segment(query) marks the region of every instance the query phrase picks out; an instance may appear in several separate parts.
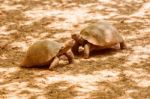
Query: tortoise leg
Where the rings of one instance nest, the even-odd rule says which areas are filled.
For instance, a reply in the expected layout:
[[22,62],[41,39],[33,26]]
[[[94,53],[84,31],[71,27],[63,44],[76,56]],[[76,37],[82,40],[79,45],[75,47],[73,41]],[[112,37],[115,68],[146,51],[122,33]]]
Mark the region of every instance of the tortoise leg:
[[127,47],[126,43],[124,41],[120,43],[120,49],[126,49]]
[[57,57],[55,57],[52,61],[49,67],[49,69],[51,69],[55,67],[55,66],[59,64],[59,58]]
[[90,44],[88,43],[84,45],[84,57],[85,59],[89,58],[90,50]]
[[63,54],[68,58],[68,60],[69,64],[74,63],[74,53],[73,55],[72,51],[69,51]]
[[79,52],[78,52],[80,44],[77,42],[75,42],[75,43],[71,49],[71,50],[75,55],[79,55]]

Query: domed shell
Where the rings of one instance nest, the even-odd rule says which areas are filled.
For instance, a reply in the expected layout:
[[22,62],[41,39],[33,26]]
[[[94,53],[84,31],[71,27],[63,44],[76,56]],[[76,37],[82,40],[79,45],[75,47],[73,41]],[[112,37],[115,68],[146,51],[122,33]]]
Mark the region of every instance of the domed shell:
[[63,45],[59,43],[54,41],[48,40],[40,40],[42,41],[38,41],[32,44],[28,49],[26,55],[22,64],[20,65],[23,67],[29,67],[38,66],[47,65],[49,64],[51,59],[57,55],[62,46]]
[[92,24],[83,29],[80,33],[81,37],[86,40],[90,43],[91,43],[95,45],[102,46],[107,46],[118,43],[123,41],[123,38],[118,34],[117,29],[110,24],[106,22],[101,22],[93,24]]

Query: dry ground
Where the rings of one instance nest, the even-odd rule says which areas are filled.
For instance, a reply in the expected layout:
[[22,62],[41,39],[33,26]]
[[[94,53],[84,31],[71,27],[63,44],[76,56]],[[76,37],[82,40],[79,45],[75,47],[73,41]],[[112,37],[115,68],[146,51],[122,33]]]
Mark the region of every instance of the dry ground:
[[[150,99],[150,0],[0,0],[0,99]],[[113,24],[125,38],[129,48],[125,50],[105,50],[98,53],[93,53],[90,59],[84,59],[81,57],[75,57],[75,64],[68,65],[62,64],[51,71],[46,68],[29,68],[31,69],[19,68],[18,66],[28,47],[34,42],[40,39],[44,39],[49,38],[60,42],[64,42],[69,38],[71,33],[79,33],[80,30],[89,23],[98,21],[99,20],[105,20]]]

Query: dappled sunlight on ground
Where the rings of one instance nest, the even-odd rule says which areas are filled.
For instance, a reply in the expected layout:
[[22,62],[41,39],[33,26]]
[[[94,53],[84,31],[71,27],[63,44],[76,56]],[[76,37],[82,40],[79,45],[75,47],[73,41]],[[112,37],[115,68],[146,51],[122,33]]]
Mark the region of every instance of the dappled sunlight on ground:
[[[0,69],[0,99],[70,99],[150,99],[150,35],[149,37],[150,29],[150,0],[42,0],[1,0],[0,3]],[[19,68],[18,66],[24,56],[27,49],[33,42],[42,39],[51,39],[63,43],[70,38],[72,33],[77,33],[89,23],[97,22],[97,21],[105,20],[113,24],[118,30],[121,35],[125,38],[128,48],[123,50],[115,49],[110,49],[93,52],[89,59],[83,59],[83,56],[75,56],[75,64],[66,65],[64,61],[58,66],[51,71],[46,68]]]

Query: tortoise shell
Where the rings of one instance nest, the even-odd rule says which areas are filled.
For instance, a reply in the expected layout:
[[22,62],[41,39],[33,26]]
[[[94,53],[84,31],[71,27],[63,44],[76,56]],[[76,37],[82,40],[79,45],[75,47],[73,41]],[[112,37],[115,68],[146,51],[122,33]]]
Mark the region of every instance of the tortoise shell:
[[23,67],[31,67],[36,66],[49,65],[51,60],[57,55],[62,47],[62,44],[55,41],[47,40],[41,40],[39,41],[38,41],[32,44],[28,49],[26,55],[22,64],[20,65]]
[[123,38],[118,34],[117,29],[110,24],[106,22],[99,22],[97,23],[91,24],[83,29],[80,33],[81,37],[85,40],[86,40],[90,43],[98,46],[107,46],[115,44],[123,41]]

